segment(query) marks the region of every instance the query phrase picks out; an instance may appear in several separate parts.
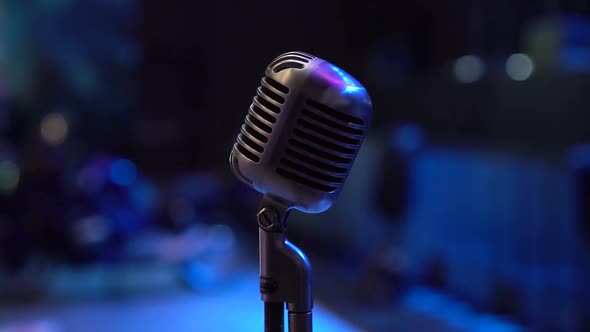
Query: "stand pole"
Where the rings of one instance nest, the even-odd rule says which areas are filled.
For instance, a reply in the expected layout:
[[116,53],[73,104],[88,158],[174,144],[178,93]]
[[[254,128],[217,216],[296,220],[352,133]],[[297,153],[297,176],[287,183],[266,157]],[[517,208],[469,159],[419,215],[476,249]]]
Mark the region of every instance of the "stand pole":
[[262,200],[257,215],[259,230],[260,290],[262,299],[265,303],[265,332],[284,332],[283,320],[285,302],[289,313],[289,332],[312,332],[312,278],[310,262],[303,252],[286,239],[286,220],[289,213],[290,207],[276,199],[265,195]]
[[284,308],[285,304],[281,302],[264,302],[264,332],[271,332],[284,331]]
[[288,321],[289,327],[289,331],[312,331],[312,312],[310,311],[303,313],[298,313],[289,311]]

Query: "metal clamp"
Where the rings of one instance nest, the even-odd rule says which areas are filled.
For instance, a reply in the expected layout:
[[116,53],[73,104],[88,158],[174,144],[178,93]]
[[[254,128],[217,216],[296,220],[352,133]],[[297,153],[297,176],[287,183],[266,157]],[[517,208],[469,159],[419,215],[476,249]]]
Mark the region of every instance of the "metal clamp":
[[259,230],[260,291],[262,300],[266,303],[286,303],[289,314],[289,332],[311,332],[311,313],[313,305],[312,290],[312,275],[310,262],[304,253],[286,239],[286,220],[290,210],[289,206],[269,196],[263,196],[257,215]]

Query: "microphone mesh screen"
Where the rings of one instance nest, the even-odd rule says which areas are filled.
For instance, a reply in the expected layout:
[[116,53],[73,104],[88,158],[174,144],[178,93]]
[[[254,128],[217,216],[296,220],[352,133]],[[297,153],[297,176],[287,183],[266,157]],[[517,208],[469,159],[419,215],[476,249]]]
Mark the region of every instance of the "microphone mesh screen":
[[262,78],[260,87],[257,90],[257,94],[254,98],[239,135],[235,144],[237,151],[249,160],[258,163],[261,155],[264,151],[264,147],[268,141],[268,135],[272,133],[272,128],[276,121],[276,114],[280,114],[281,106],[285,101],[289,91],[287,87],[266,76]]
[[280,161],[280,165],[276,170],[279,175],[314,189],[326,192],[332,192],[343,182],[351,166],[353,160],[359,148],[365,133],[366,125],[363,119],[343,113],[315,101],[308,99],[298,119],[291,138]]

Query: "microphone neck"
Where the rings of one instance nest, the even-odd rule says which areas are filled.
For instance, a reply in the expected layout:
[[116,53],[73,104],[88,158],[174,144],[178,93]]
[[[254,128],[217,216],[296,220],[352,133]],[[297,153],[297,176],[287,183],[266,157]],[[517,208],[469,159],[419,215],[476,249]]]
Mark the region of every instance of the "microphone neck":
[[290,213],[292,206],[281,199],[265,193],[258,207],[257,219],[259,227],[266,232],[271,232],[284,233],[286,230],[286,221]]
[[306,255],[298,248],[286,239],[286,220],[292,207],[268,195],[264,195],[260,204],[257,216],[259,228],[260,291],[262,300],[266,303],[265,320],[266,330],[280,330],[280,323],[283,319],[283,310],[285,303],[289,314],[289,326],[294,327],[290,330],[300,332],[311,332],[311,319],[313,303],[311,265]]

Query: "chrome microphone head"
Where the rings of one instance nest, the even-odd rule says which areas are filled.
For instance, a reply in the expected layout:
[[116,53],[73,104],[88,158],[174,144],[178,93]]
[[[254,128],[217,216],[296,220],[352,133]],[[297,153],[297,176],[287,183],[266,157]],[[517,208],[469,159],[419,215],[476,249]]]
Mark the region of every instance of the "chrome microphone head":
[[310,213],[322,212],[329,208],[336,199],[350,170],[365,137],[372,115],[371,101],[364,87],[350,75],[329,62],[303,52],[288,52],[274,59],[267,68],[230,155],[230,167],[238,178],[261,193],[269,195],[296,209]]

